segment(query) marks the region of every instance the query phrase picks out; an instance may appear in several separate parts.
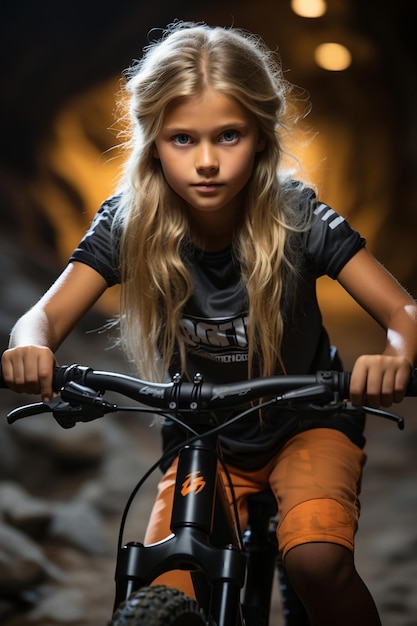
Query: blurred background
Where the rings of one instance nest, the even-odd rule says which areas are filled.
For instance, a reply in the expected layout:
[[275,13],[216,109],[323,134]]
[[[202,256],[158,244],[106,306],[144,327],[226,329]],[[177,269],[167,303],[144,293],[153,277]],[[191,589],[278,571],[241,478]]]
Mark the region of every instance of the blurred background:
[[[112,193],[121,164],[115,109],[122,71],[138,58],[153,32],[175,19],[204,21],[212,25],[233,26],[257,33],[280,55],[286,78],[296,86],[299,111],[312,109],[297,131],[292,148],[302,160],[306,176],[318,186],[321,199],[332,206],[366,237],[370,249],[415,296],[417,292],[417,179],[416,175],[417,139],[417,60],[414,31],[415,0],[267,0],[145,2],[141,0],[95,1],[5,0],[0,10],[1,117],[0,180],[0,348],[6,349],[10,329],[17,317],[30,307],[63,268],[102,200]],[[86,626],[105,623],[111,605],[114,541],[122,501],[138,472],[154,459],[159,447],[158,430],[129,419],[95,424],[75,433],[60,432],[41,418],[29,426],[5,427],[4,414],[21,399],[1,390],[0,467],[0,622],[12,626],[65,624]],[[372,420],[368,427],[368,465],[365,476],[362,523],[358,539],[358,567],[374,593],[386,626],[417,626],[417,534],[415,527],[417,504],[415,446],[417,435],[412,400],[400,407],[408,417],[406,434],[400,434],[394,427]],[[323,278],[319,286],[324,319],[348,369],[358,354],[382,348],[382,333],[332,281]],[[96,331],[117,312],[117,290],[105,297],[60,350],[59,360],[122,370],[123,360],[106,333]],[[88,538],[100,538],[101,548],[92,546]]]

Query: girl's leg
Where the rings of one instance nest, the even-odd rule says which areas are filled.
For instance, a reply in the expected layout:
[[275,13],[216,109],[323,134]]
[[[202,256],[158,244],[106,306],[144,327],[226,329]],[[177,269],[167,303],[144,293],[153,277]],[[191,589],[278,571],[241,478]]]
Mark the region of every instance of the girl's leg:
[[320,428],[298,434],[287,443],[279,454],[270,476],[270,484],[277,498],[280,514],[280,523],[278,529],[278,540],[292,584],[305,605],[314,626],[338,625],[379,626],[380,622],[375,605],[367,589],[355,569],[353,556],[354,540],[359,514],[359,495],[362,470],[365,459],[364,453],[339,431]]
[[375,604],[368,590],[355,569],[352,553],[344,547],[329,543],[309,543],[295,547],[289,551],[285,559],[285,566],[292,584],[297,593],[305,605],[311,621],[312,626],[377,626],[381,624]]

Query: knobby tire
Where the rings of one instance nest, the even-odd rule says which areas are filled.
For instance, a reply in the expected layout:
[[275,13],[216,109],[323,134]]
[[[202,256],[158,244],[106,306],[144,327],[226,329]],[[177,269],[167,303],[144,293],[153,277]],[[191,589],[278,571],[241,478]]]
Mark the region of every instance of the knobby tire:
[[121,604],[115,612],[108,626],[209,626],[197,601],[187,596],[179,590],[163,585],[155,586],[145,587],[131,594],[128,599]]

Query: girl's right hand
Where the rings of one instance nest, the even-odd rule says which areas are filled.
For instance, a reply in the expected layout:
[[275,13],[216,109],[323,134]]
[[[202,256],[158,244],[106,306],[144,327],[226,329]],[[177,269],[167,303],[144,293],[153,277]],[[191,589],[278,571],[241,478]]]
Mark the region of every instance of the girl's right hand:
[[6,350],[2,356],[2,372],[5,383],[12,390],[19,393],[40,394],[44,402],[50,401],[53,396],[52,382],[53,368],[56,364],[54,353],[48,347],[33,345],[16,347]]

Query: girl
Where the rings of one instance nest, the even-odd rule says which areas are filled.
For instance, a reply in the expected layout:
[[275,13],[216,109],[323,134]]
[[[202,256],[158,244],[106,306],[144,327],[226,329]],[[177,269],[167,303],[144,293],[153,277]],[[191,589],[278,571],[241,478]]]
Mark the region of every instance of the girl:
[[[45,401],[51,398],[51,373],[56,349],[107,287],[121,282],[121,338],[142,377],[160,379],[179,370],[187,378],[200,371],[207,381],[230,381],[278,372],[304,373],[331,368],[330,344],[322,323],[315,293],[315,280],[324,273],[336,279],[388,332],[383,354],[360,356],[353,368],[351,390],[352,404],[388,405],[402,400],[417,354],[417,308],[413,300],[367,251],[364,239],[328,206],[319,202],[311,189],[279,172],[283,121],[288,86],[271,54],[257,38],[234,30],[178,23],[168,28],[160,41],[148,46],[142,59],[128,72],[126,88],[130,95],[131,139],[129,156],[118,193],[103,204],[62,275],[40,301],[16,323],[2,361],[5,380],[16,391],[40,393]],[[314,417],[278,419],[269,411],[227,431],[221,443],[234,483],[244,525],[246,495],[270,486],[278,500],[280,522],[278,536],[288,573],[314,625],[376,625],[380,623],[373,600],[356,571],[352,557],[359,513],[358,494],[364,458],[363,418],[359,409],[357,417]],[[167,535],[176,461],[164,469],[145,542],[153,542]],[[192,594],[188,573],[173,572],[163,580]],[[172,423],[163,425],[163,440],[166,451],[183,436]]]

